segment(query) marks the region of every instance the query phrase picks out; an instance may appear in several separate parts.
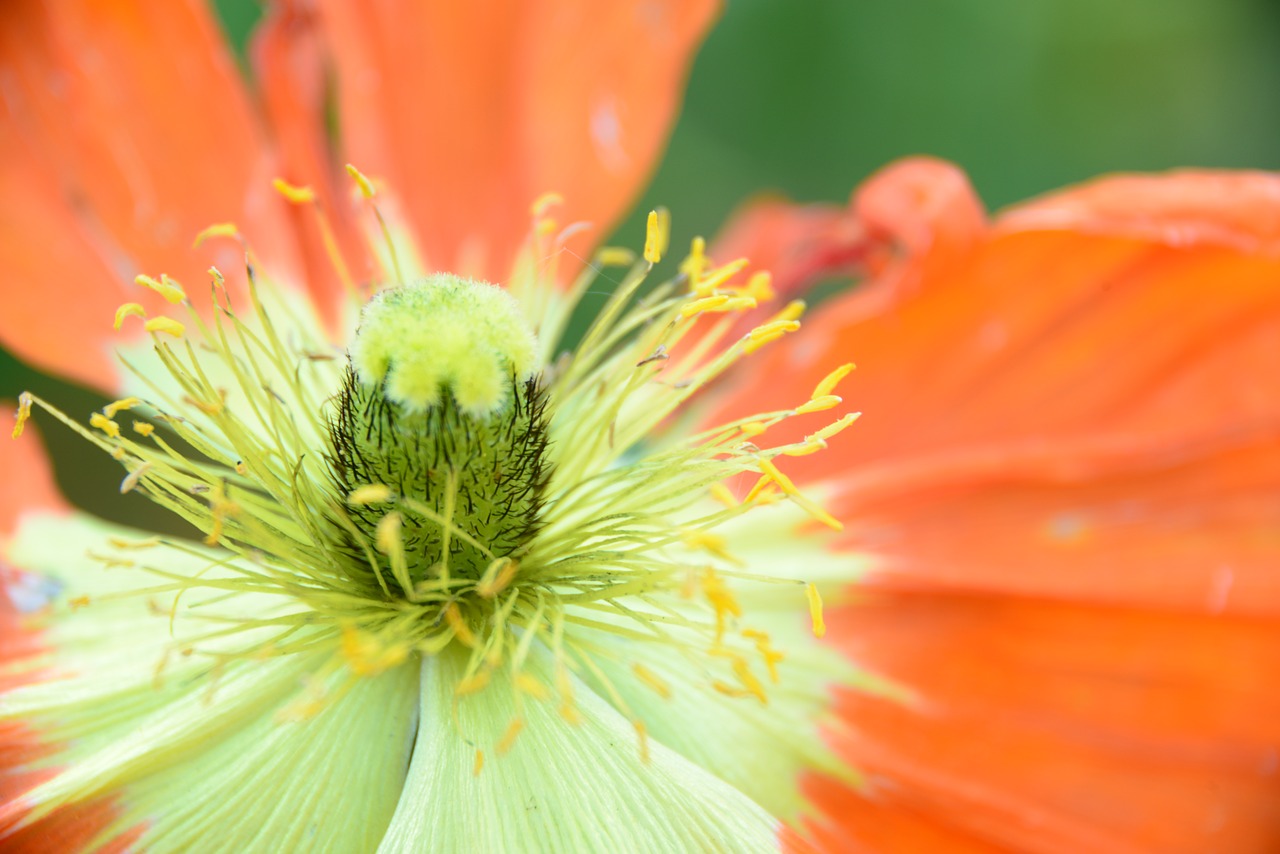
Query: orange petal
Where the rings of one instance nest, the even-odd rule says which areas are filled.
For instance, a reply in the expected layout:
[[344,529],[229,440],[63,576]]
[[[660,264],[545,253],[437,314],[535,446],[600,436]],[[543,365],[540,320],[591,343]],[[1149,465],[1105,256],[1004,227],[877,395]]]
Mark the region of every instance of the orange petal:
[[852,491],[827,506],[838,516],[849,521],[842,547],[876,555],[881,570],[875,584],[912,589],[947,589],[1038,596],[1168,609],[1194,613],[1280,617],[1280,436],[1265,442],[1175,461],[1164,459],[1145,467],[1081,479],[1019,473],[1008,459],[983,471],[967,471],[955,479],[919,477],[909,484],[896,484],[876,497]]
[[84,357],[86,343],[106,341],[114,307],[125,299],[150,298],[128,284],[137,272],[168,273],[192,288],[207,280],[204,271],[211,261],[233,276],[244,264],[238,246],[220,240],[193,252],[194,235],[211,223],[232,220],[253,237],[256,250],[281,264],[292,250],[280,203],[270,190],[271,169],[235,67],[204,4],[166,0],[127,4],[61,3],[56,10],[35,0],[6,3],[4,28],[0,29],[0,72],[7,80],[0,121],[0,207],[4,217],[0,264],[6,283],[0,308],[0,341],[31,363],[87,382],[108,384],[116,369],[105,357]]
[[808,793],[830,817],[814,821],[820,835],[835,843],[875,840],[886,850],[911,850],[905,840],[937,838],[937,850],[971,850],[973,840],[1001,850],[1138,851],[1268,851],[1280,837],[1280,697],[1272,677],[1280,660],[1280,635],[1266,622],[1074,606],[1014,598],[933,594],[907,594],[877,598],[834,615],[841,641],[859,661],[909,686],[916,698],[904,703],[846,691],[836,711],[851,725],[834,736],[837,752],[867,776],[859,789],[816,777],[809,781]]
[[982,236],[986,223],[984,208],[976,196],[966,175],[955,165],[934,158],[914,157],[895,162],[868,179],[853,195],[852,206],[856,217],[871,237],[899,247],[915,257],[926,252],[951,252],[963,250]]
[[322,15],[336,67],[344,157],[397,191],[429,265],[501,281],[529,228],[529,205],[544,192],[557,191],[568,201],[562,221],[591,220],[602,235],[617,221],[650,173],[678,109],[691,55],[705,32],[718,5],[712,0],[661,0],[645,3],[553,2],[549,0],[479,4],[406,4],[335,0],[322,4]]
[[[859,368],[841,384],[841,395],[865,417],[826,452],[795,461],[800,477],[820,477],[834,467],[870,478],[868,467],[988,464],[1001,457],[1017,457],[1023,470],[1033,461],[1078,476],[1105,469],[1135,454],[1151,456],[1271,434],[1280,424],[1280,389],[1274,372],[1259,368],[1280,362],[1280,255],[1247,253],[1210,243],[1177,247],[1135,238],[1076,233],[1019,231],[994,234],[936,267],[930,253],[903,269],[903,278],[918,277],[918,288],[856,292],[825,305],[801,333],[758,358],[753,374],[775,378],[766,386],[742,377],[741,398],[728,409],[758,411],[792,406],[836,364],[854,360]],[[813,426],[797,423],[796,437]]]
[[[319,19],[312,3],[288,1],[269,4],[251,43],[255,75],[282,164],[281,176],[295,186],[312,186],[333,229],[340,253],[358,283],[373,278],[372,260],[359,237],[353,218],[351,184],[345,173],[339,174],[327,132],[329,85]],[[289,218],[297,234],[310,293],[332,322],[345,288],[328,253],[315,213],[308,205],[289,208]]]
[[[13,421],[11,417],[0,418],[0,470],[3,474],[3,486],[0,490],[0,542],[12,531],[20,514],[30,510],[63,510],[69,508],[56,485],[36,427],[30,422],[26,422],[22,435],[17,439],[10,439]],[[14,409],[10,402],[0,400],[0,405],[6,413]],[[0,649],[0,661],[6,660]]]
[[1133,236],[1175,245],[1218,244],[1252,252],[1280,252],[1280,175],[1258,172],[1210,172],[1189,170],[1162,175],[1124,175],[1101,178],[1081,186],[1018,206],[999,217],[1000,230],[1066,229]]

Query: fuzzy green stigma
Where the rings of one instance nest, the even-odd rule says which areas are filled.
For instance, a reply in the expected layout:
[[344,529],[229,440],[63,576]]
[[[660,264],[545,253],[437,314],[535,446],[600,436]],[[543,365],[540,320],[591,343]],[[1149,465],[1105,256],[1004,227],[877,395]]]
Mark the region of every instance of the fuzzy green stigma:
[[415,283],[382,292],[365,307],[350,353],[352,366],[362,386],[379,389],[384,398],[405,413],[421,413],[443,404],[448,397],[465,416],[479,420],[504,408],[513,381],[522,382],[532,378],[538,346],[514,299],[498,287],[450,275],[435,275]]
[[[348,542],[352,571],[390,592],[398,585],[405,597],[415,601],[450,580],[476,582],[495,561],[514,558],[535,533],[546,479],[544,460],[547,443],[545,397],[533,372],[537,344],[512,297],[495,287],[453,276],[436,276],[382,293],[367,305],[350,352],[350,362],[331,422],[329,455],[336,489],[349,506],[349,519],[361,535]],[[382,553],[379,577],[371,577],[361,541],[374,542]],[[388,513],[386,503],[394,498],[400,509]]]

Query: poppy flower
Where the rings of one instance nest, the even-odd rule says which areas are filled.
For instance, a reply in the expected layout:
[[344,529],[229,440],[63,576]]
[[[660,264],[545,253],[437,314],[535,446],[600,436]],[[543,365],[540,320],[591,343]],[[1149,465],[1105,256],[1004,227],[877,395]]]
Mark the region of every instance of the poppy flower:
[[[1107,179],[988,219],[956,169],[910,160],[872,179],[845,209],[767,204],[747,210],[710,254],[696,241],[676,278],[635,297],[667,245],[665,214],[654,212],[643,252],[583,249],[578,220],[613,223],[652,164],[675,109],[687,58],[711,19],[711,4],[583,4],[515,3],[501,16],[439,6],[279,5],[258,34],[256,110],[198,4],[155,3],[131,9],[15,7],[0,53],[17,95],[5,100],[1,265],[11,275],[0,336],[32,364],[120,394],[85,425],[24,396],[17,429],[40,407],[123,463],[122,490],[143,492],[199,530],[191,541],[119,529],[63,504],[29,435],[4,447],[5,610],[1,611],[0,824],[8,846],[174,849],[755,850],[782,845],[833,849],[1260,850],[1275,834],[1276,716],[1266,677],[1275,664],[1276,395],[1263,367],[1276,355],[1277,179],[1259,174]],[[619,286],[579,345],[561,357],[562,330],[579,294],[605,281]],[[815,276],[853,271],[868,281],[801,322],[797,297]]]

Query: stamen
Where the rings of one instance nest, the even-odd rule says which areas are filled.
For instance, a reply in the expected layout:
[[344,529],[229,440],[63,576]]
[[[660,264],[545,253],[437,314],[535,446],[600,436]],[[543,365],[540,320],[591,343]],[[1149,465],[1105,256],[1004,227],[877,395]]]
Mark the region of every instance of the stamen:
[[131,409],[142,404],[141,398],[133,397],[129,397],[117,400],[105,406],[102,411],[107,418],[114,418],[118,412]]
[[141,304],[132,302],[121,305],[116,311],[114,323],[114,330],[119,331],[125,318],[131,316],[146,318],[146,313],[145,309]]
[[90,417],[90,426],[100,429],[110,437],[114,439],[120,437],[120,429],[117,423],[101,413],[95,412]]
[[803,404],[796,409],[797,414],[806,414],[821,411],[825,411],[833,408],[843,402],[842,398],[836,395],[825,395],[818,396]]
[[520,733],[524,727],[524,722],[522,718],[516,717],[511,722],[506,731],[497,745],[496,750],[500,756],[510,751]]
[[818,399],[832,394],[837,384],[855,368],[854,363],[846,363],[827,374],[818,384],[811,395],[811,399]]
[[669,685],[650,669],[639,663],[634,663],[631,668],[635,674],[642,682],[656,693],[663,699],[670,699],[673,694]]
[[198,248],[206,240],[217,238],[225,238],[242,239],[238,229],[234,223],[227,222],[214,224],[207,227],[200,231],[196,236],[193,243],[193,248]]
[[171,304],[177,304],[182,302],[186,299],[186,295],[181,286],[165,274],[161,274],[161,279],[157,280],[149,276],[141,274],[135,277],[135,283],[153,290]]
[[825,637],[826,627],[823,614],[823,602],[815,584],[807,583],[805,590],[808,601],[813,633],[815,637],[820,638]]
[[310,186],[294,186],[277,177],[273,182],[273,187],[292,204],[308,204],[312,205],[321,234],[326,253],[344,288],[349,295],[357,296],[357,289],[338,244],[336,236],[326,214],[322,210],[316,192]]
[[15,417],[15,423],[12,432],[12,438],[17,439],[22,435],[26,422],[30,417],[33,398],[29,392],[24,391],[19,394],[18,399],[18,406]]
[[146,320],[143,328],[150,333],[162,333],[178,338],[185,336],[185,326],[181,323],[168,317],[160,316]]
[[348,503],[352,506],[362,506],[372,504],[389,502],[394,499],[394,494],[390,488],[383,484],[369,484],[357,488],[348,494]]
[[651,265],[659,263],[668,248],[670,236],[670,214],[665,208],[659,208],[650,212],[647,219],[645,243],[643,257]]
[[363,197],[370,205],[375,215],[391,262],[392,270],[398,283],[405,283],[406,279],[402,271],[395,243],[391,235],[390,230],[378,205],[373,202],[375,195],[375,189],[372,182],[352,164],[348,163],[345,168],[348,173],[355,181]]

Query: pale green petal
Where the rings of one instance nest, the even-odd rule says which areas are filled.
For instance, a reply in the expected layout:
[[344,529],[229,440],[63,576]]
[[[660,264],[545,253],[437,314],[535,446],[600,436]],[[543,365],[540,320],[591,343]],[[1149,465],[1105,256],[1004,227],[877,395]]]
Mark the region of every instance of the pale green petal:
[[[765,703],[754,696],[729,696],[714,689],[703,656],[686,657],[665,644],[624,642],[603,632],[574,628],[569,635],[606,652],[595,659],[603,674],[631,713],[646,722],[652,737],[733,785],[782,820],[795,821],[807,807],[799,785],[804,772],[817,771],[844,777],[851,774],[831,754],[823,734],[838,724],[830,713],[832,690],[837,685],[861,684],[867,679],[845,656],[814,636],[803,586],[727,579],[744,613],[732,623],[725,644],[741,652],[764,689]],[[783,502],[759,509],[719,528],[745,572],[818,584],[832,600],[867,567],[862,558],[829,550],[822,535],[796,533],[799,526],[811,526],[811,516],[791,502]],[[776,666],[776,683],[751,639],[740,636],[743,628],[768,634],[770,648],[785,656]],[[662,605],[696,619],[697,610],[677,596],[668,596]],[[636,664],[657,678],[669,692],[669,697],[635,674]],[[599,677],[587,680],[604,692]]]
[[[27,517],[6,550],[8,558],[26,569],[50,574],[62,588],[42,637],[48,652],[39,659],[46,678],[0,695],[0,720],[17,720],[32,726],[56,749],[41,764],[59,772],[24,795],[36,818],[54,809],[74,809],[100,795],[115,795],[122,815],[106,835],[138,825],[147,827],[140,845],[153,851],[366,851],[375,848],[393,812],[404,780],[416,725],[418,667],[409,664],[371,677],[356,677],[335,658],[334,644],[312,653],[232,660],[221,666],[209,655],[176,653],[164,597],[112,596],[157,581],[140,568],[106,568],[85,557],[87,549],[103,553],[107,537],[140,537],[85,516]],[[197,590],[183,597],[175,631],[208,631],[208,624],[181,616],[205,606],[253,608],[276,597],[243,596],[211,603],[209,592]],[[190,573],[202,569],[209,556],[158,546],[132,554],[168,568]],[[70,609],[67,598],[89,596],[89,605]],[[243,635],[225,643],[244,645]]]
[[[465,657],[451,651],[424,661],[420,731],[406,787],[380,852],[616,851],[620,852],[763,851],[775,848],[776,821],[739,791],[659,744],[650,744],[650,762],[643,762],[632,725],[575,678],[576,707],[583,720],[575,726],[565,722],[551,702],[521,699],[510,684],[499,679],[480,692],[461,698],[454,709],[455,687],[462,676]],[[535,651],[525,672],[549,685],[552,678],[546,652]],[[526,724],[510,751],[501,755],[494,749],[517,714]],[[482,771],[473,773],[477,748],[486,754]]]
[[131,814],[143,817],[149,826],[139,842],[147,851],[254,852],[362,852],[375,850],[392,816],[403,785],[412,749],[417,706],[418,667],[405,665],[372,677],[343,676],[329,681],[329,692],[347,691],[308,720],[281,720],[271,706],[256,709],[256,717],[204,751],[167,771],[141,781],[126,794]]

